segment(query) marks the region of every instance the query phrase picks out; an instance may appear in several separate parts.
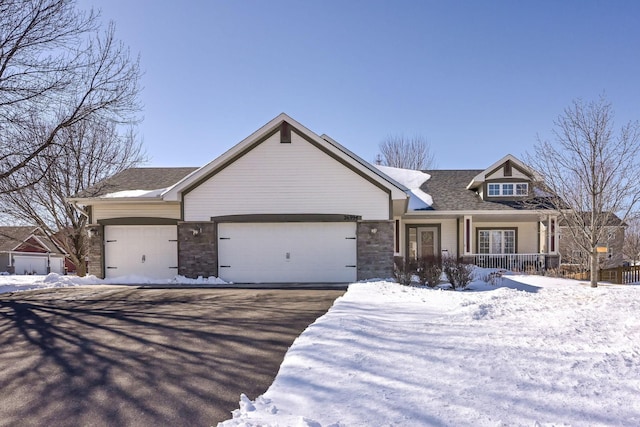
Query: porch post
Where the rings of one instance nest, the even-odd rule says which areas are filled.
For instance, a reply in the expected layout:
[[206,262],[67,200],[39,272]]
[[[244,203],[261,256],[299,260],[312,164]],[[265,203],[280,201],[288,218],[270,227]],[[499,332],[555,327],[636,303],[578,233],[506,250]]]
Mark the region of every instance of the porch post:
[[547,223],[547,253],[554,254],[558,253],[559,235],[557,231],[557,217],[549,215]]
[[471,255],[473,252],[473,231],[472,216],[466,214],[463,219],[463,255]]

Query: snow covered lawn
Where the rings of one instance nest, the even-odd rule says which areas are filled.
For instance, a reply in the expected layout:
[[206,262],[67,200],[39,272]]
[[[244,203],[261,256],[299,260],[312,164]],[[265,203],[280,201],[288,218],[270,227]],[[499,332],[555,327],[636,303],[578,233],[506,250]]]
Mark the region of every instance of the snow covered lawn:
[[[221,426],[297,426],[308,427],[392,425],[405,426],[640,426],[640,286],[602,285],[594,290],[580,282],[536,276],[509,275],[497,280],[496,286],[479,281],[474,282],[472,291],[449,291],[407,287],[388,282],[357,283],[297,339],[289,350],[271,387],[263,396],[240,396],[240,408]],[[51,274],[47,276],[0,276],[0,293],[39,288],[109,284],[116,282]],[[163,284],[217,284],[216,278],[192,280],[178,277]],[[119,284],[160,283],[137,277],[118,279]]]
[[407,287],[387,282],[357,283],[297,339],[289,350],[273,384],[263,396],[241,396],[239,408],[222,426],[369,426],[373,425],[424,426],[640,426],[640,286],[603,285],[595,290],[575,281],[532,276],[506,276],[498,280],[497,287],[479,282],[474,283],[475,291],[456,292]]

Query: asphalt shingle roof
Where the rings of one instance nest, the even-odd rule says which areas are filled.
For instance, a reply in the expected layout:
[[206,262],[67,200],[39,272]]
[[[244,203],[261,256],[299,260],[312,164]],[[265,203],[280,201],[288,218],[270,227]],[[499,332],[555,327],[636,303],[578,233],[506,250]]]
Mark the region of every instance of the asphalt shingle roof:
[[103,196],[110,193],[133,190],[156,190],[166,188],[175,184],[183,178],[197,169],[196,167],[171,167],[163,168],[152,167],[148,168],[131,168],[123,171],[98,183],[74,196],[74,198],[90,198]]
[[13,249],[26,240],[33,234],[37,236],[41,240],[43,244],[47,246],[52,253],[60,253],[57,245],[39,231],[38,227],[32,226],[0,226],[0,252],[12,251]]
[[469,190],[466,188],[473,178],[484,171],[479,169],[477,170],[435,170],[423,171],[432,176],[421,186],[421,190],[431,195],[433,200],[432,208],[437,211],[484,210],[509,211],[527,209],[532,209],[531,199],[526,203],[521,202],[500,200],[501,201],[484,200],[473,190]]

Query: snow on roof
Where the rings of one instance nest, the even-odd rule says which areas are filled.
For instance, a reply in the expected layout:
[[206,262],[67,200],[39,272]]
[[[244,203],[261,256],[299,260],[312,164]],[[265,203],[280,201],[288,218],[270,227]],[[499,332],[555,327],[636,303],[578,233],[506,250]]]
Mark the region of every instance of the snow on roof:
[[379,165],[375,165],[379,170],[391,178],[409,189],[408,193],[410,197],[408,209],[412,211],[430,209],[433,203],[432,196],[421,190],[421,186],[430,178],[429,174],[420,171]]
[[159,198],[163,192],[167,190],[167,188],[161,188],[163,189],[149,190],[128,190],[115,192],[106,194],[99,196],[99,198]]

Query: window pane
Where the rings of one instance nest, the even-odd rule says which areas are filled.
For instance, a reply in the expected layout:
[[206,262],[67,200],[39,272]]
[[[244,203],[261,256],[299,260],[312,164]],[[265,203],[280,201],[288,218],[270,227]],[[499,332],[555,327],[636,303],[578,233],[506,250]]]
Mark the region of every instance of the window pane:
[[508,253],[511,254],[515,253],[515,231],[513,230],[505,230],[504,233],[504,253]]
[[502,233],[504,233],[500,230],[495,230],[491,231],[491,253],[497,254],[502,253]]
[[514,188],[513,184],[503,184],[502,190],[502,194],[505,195],[513,195]]
[[522,183],[520,184],[516,184],[516,195],[527,195],[528,193],[528,184],[526,183]]
[[500,195],[500,185],[498,184],[489,184],[488,186],[488,190],[489,196],[496,196]]
[[479,231],[478,244],[479,249],[479,253],[485,253],[483,254],[489,253],[489,247],[490,249],[489,240],[489,232],[487,231]]

